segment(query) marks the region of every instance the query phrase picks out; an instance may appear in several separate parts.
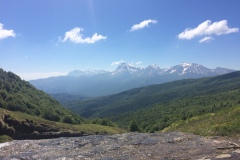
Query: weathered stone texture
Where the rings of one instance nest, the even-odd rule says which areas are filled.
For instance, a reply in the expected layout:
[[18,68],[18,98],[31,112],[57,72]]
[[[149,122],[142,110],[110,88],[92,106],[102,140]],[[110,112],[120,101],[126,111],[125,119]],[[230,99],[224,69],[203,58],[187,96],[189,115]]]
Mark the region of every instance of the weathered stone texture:
[[133,133],[114,135],[96,135],[77,137],[38,140],[16,140],[8,143],[0,144],[0,159],[5,160],[59,160],[133,160],[199,160],[215,160],[219,159],[234,160],[240,160],[240,155],[239,150],[236,149],[239,142],[237,139],[232,140],[221,137],[203,137],[195,135],[176,132],[170,133],[159,133],[155,134]]

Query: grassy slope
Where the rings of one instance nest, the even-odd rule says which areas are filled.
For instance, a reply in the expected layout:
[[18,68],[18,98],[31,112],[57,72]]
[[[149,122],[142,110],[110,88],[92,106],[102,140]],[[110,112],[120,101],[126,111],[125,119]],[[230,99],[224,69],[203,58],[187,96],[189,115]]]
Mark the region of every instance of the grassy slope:
[[163,132],[170,131],[175,131],[188,132],[201,135],[207,136],[211,135],[230,136],[239,135],[240,133],[240,105],[235,106],[230,108],[224,109],[216,113],[210,113],[198,116],[193,117],[185,121],[179,121],[174,123],[168,127],[163,130]]
[[44,119],[40,117],[34,116],[20,112],[14,111],[9,111],[4,109],[0,109],[0,133],[8,136],[14,139],[25,139],[48,138],[52,138],[66,136],[75,136],[95,134],[112,134],[121,133],[125,132],[121,129],[113,127],[110,127],[92,124],[85,124],[75,125],[57,122],[49,121]]

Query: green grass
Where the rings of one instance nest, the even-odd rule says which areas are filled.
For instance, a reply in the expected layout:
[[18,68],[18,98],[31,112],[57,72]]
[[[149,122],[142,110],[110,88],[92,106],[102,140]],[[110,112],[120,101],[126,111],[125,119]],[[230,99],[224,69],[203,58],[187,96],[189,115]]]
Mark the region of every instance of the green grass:
[[75,131],[82,132],[86,134],[93,134],[97,133],[102,134],[115,134],[123,132],[123,130],[116,127],[112,127],[95,124],[82,124],[76,125],[64,123],[58,122],[49,121],[39,117],[30,115],[23,113],[19,112],[15,112],[14,111],[13,116],[17,118],[18,120],[23,121],[26,119],[29,119],[33,121],[37,124],[43,124],[47,125],[52,128],[58,129],[63,132],[66,131]]
[[179,121],[171,125],[163,130],[163,132],[171,131],[175,131],[188,132],[200,135],[207,136],[233,136],[240,135],[240,105],[238,105],[233,107],[221,110],[215,114],[213,113],[205,114],[200,116],[196,116],[189,119],[185,121]]
[[[36,138],[32,137],[34,133],[38,132],[38,133],[43,135],[50,132],[57,133],[74,133],[82,135],[103,134],[117,134],[127,132],[122,129],[116,127],[112,127],[94,124],[82,124],[76,125],[58,122],[50,121],[44,119],[40,117],[34,116],[24,113],[12,111],[5,110],[0,108],[0,135],[8,135],[10,137],[14,139],[22,139],[21,136],[25,139],[34,139]],[[3,140],[1,141],[5,141],[6,137],[4,136],[0,136]],[[43,136],[40,138],[49,138]]]

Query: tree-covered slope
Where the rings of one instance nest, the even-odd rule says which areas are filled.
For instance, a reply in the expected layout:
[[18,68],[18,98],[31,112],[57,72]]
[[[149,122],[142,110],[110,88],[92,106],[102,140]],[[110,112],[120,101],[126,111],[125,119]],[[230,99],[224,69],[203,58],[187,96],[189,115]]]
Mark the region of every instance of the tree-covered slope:
[[85,96],[71,94],[63,93],[60,93],[56,94],[48,94],[60,103],[60,104],[65,105],[70,102],[73,101],[78,101],[89,98],[87,97],[83,97]]
[[231,108],[235,106],[240,104],[240,89],[229,91],[219,93],[209,94],[199,96],[195,96],[190,98],[186,98],[173,100],[166,103],[162,103],[156,104],[152,106],[147,107],[134,112],[122,113],[113,117],[111,117],[113,121],[119,124],[119,126],[125,127],[129,125],[130,122],[134,120],[138,124],[142,131],[159,131],[180,120],[184,121],[192,117],[198,116],[204,114],[211,113],[215,113],[219,111],[227,108]]
[[6,109],[12,111],[18,111],[32,115],[38,116],[48,120],[62,122],[77,124],[83,123],[85,120],[79,116],[64,108],[60,104],[60,103],[55,100],[47,94],[42,91],[38,90],[29,83],[20,79],[18,76],[11,72],[6,72],[2,69],[0,69],[0,108]]
[[233,106],[240,103],[240,72],[234,72],[229,74],[218,76],[211,78],[206,78],[194,80],[195,79],[182,80],[158,85],[154,85],[135,89],[109,96],[92,99],[69,104],[67,107],[76,113],[88,118],[99,117],[109,117],[121,126],[125,127],[133,120],[137,122],[142,130],[146,131],[153,130],[160,130],[181,119],[184,120],[193,116],[199,115],[210,112],[215,112],[219,110]]

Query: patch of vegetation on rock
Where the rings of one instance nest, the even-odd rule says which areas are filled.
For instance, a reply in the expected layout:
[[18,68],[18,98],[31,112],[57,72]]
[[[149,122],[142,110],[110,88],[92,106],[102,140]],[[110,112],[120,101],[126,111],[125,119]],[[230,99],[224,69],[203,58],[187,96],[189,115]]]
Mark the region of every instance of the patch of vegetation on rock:
[[2,143],[12,141],[12,138],[6,135],[0,135],[0,143]]

